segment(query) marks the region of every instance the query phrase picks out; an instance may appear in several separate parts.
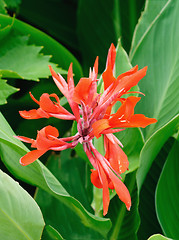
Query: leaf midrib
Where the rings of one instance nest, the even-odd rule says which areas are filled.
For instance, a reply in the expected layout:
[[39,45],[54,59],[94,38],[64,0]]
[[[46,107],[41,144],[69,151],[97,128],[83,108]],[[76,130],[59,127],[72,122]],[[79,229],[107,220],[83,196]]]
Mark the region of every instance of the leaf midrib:
[[[130,49],[129,58],[132,63],[132,61],[134,56],[137,50],[141,44],[143,40],[149,32],[150,30],[153,26],[162,13],[163,13],[169,4],[170,4],[171,0],[168,0],[168,1],[165,5],[161,10],[158,15],[157,15],[149,26],[144,33],[138,42],[138,43],[134,49],[132,53],[133,54],[130,54],[133,47],[133,40],[132,42],[131,51]],[[145,12],[148,6],[148,0],[144,11]],[[136,31],[135,29],[134,35],[135,37]],[[141,20],[142,18],[144,16],[141,16]],[[137,27],[140,23],[140,22],[137,25]]]
[[12,223],[22,234],[23,235],[27,238],[26,239],[32,240],[31,239],[33,238],[30,238],[28,234],[25,232],[23,230],[14,220],[14,219],[9,216],[6,212],[1,209],[0,210],[3,214],[4,214],[7,219],[9,219],[10,223],[11,221]]

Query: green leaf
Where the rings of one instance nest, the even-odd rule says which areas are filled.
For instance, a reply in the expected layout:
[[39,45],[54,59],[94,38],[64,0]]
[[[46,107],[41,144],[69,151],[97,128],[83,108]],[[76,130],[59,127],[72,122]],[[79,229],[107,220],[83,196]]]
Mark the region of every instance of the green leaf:
[[[17,36],[10,32],[10,33],[1,43],[0,50],[2,55],[0,58],[0,73],[2,77],[11,78],[20,78],[28,80],[39,80],[39,78],[47,78],[50,74],[50,72],[48,68],[48,65],[52,65],[53,69],[56,65],[52,63],[49,62],[50,58],[50,56],[44,56],[44,55],[40,53],[42,47],[38,47],[33,45],[28,45],[29,36]],[[66,73],[66,72],[59,69],[60,73]]]
[[147,96],[137,104],[137,110],[139,113],[143,113],[147,116],[156,118],[158,122],[144,129],[145,137],[149,138],[155,131],[159,129],[179,113],[179,55],[179,46],[178,42],[179,36],[179,27],[178,29],[179,21],[178,15],[179,7],[179,0],[150,1],[150,0],[146,2],[145,11],[140,20],[135,32],[130,58],[133,65],[138,64],[140,68],[141,68],[147,65],[148,69],[146,77],[139,82],[140,90]]
[[46,239],[51,240],[62,240],[64,239],[56,229],[49,225],[46,225],[43,232],[42,239],[43,240],[48,240]]
[[163,231],[167,237],[171,237],[173,239],[178,239],[179,237],[178,218],[179,220],[179,194],[178,196],[179,182],[178,172],[179,162],[178,163],[179,155],[179,140],[178,138],[175,142],[173,147],[171,151],[168,156],[167,160],[165,164],[162,172],[159,179],[156,191],[156,206],[157,216],[163,230]]
[[31,164],[25,167],[21,166],[19,162],[20,157],[27,153],[27,148],[19,141],[13,137],[15,135],[10,127],[3,117],[4,116],[0,115],[0,141],[2,142],[0,151],[2,160],[10,172],[15,176],[20,179],[33,185],[37,186],[46,191],[53,196],[59,200],[72,210],[78,216],[85,226],[90,228],[100,233],[105,235],[109,231],[111,224],[109,219],[98,218],[93,215],[86,210],[79,201],[69,195],[69,194],[63,187],[60,183],[46,167],[38,160]]
[[152,235],[149,239],[148,237],[148,240],[173,240],[166,237],[163,237],[165,236],[158,234],[154,234],[156,235]]
[[4,80],[0,79],[0,105],[7,103],[6,99],[12,94],[18,91],[20,89],[15,88],[11,86],[6,83],[6,80]]
[[0,220],[2,224],[0,226],[0,235],[3,240],[15,239],[28,240],[36,240],[40,239],[44,225],[43,217],[40,210],[38,206],[31,196],[15,181],[6,174],[0,170],[0,190],[1,194],[0,201]]
[[[92,196],[88,193],[92,193],[92,183],[90,182],[88,188],[89,175],[90,171],[86,168],[86,164],[83,160],[78,157],[71,157],[71,150],[66,150],[57,155],[53,154],[49,157],[47,165],[49,169],[57,178],[62,184],[68,192],[82,203],[88,211],[93,212],[93,211],[90,205]],[[73,212],[68,209],[65,205],[60,203],[58,200],[46,193],[40,189],[38,189],[35,198],[37,202],[42,210],[46,223],[51,225],[55,227],[62,235],[66,239],[103,239],[107,232],[104,232],[102,237],[98,232],[86,227],[82,224]],[[48,199],[48,202],[44,202],[44,199]]]
[[142,240],[145,239],[156,233],[160,233],[162,234],[163,232],[159,223],[156,215],[155,200],[155,193],[157,184],[164,165],[168,155],[172,147],[174,142],[174,138],[169,138],[162,148],[152,164],[152,165],[149,172],[148,173],[144,182],[141,189],[139,198],[140,200],[139,205],[138,207],[141,221],[139,229],[137,235],[138,233],[138,238]]
[[79,41],[79,45],[81,49],[84,65],[87,72],[89,66],[93,66],[95,58],[98,54],[100,63],[99,69],[101,73],[105,66],[107,51],[113,41],[115,45],[120,35],[120,28],[119,5],[119,1],[114,1],[106,0],[104,5],[104,1],[98,1],[92,0],[90,1],[80,0],[78,8],[77,25],[78,37]]
[[152,164],[152,163],[162,147],[169,137],[173,135],[177,130],[179,126],[179,115],[178,115],[175,117],[165,125],[154,133],[146,142],[143,147],[140,154],[140,166],[137,173],[137,178],[138,188],[140,192],[140,190],[147,174]]
[[116,53],[115,70],[115,75],[114,73],[115,77],[116,77],[132,68],[132,66],[130,62],[129,58],[126,52],[122,46],[121,41],[119,38],[118,43],[118,44],[116,48]]
[[76,78],[80,78],[82,74],[82,70],[80,65],[74,56],[66,49],[60,44],[52,38],[46,34],[23,22],[19,20],[11,18],[11,17],[3,15],[0,14],[0,21],[2,25],[6,28],[11,25],[13,21],[13,26],[11,26],[11,28],[15,33],[17,35],[30,35],[29,44],[34,44],[38,46],[44,46],[43,50],[42,48],[42,53],[46,55],[52,55],[51,61],[58,64],[61,67],[66,70],[68,69],[71,62],[73,62],[73,66],[75,77]]
[[113,226],[109,234],[109,240],[115,240],[113,239],[124,240],[129,239],[136,240],[137,238],[137,233],[136,233],[139,226],[140,219],[139,218],[138,211],[137,206],[138,208],[138,198],[136,180],[136,172],[131,172],[133,173],[128,174],[125,179],[125,184],[129,190],[131,197],[132,201],[132,205],[130,211],[127,211],[126,206],[119,200],[118,196],[115,196],[111,201],[109,208],[109,212],[107,216],[109,216],[110,217],[113,224]]

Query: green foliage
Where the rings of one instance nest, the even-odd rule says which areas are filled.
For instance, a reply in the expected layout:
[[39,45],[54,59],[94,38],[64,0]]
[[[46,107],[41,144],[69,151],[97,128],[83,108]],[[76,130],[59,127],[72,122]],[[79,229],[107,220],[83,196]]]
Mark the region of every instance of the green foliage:
[[154,235],[153,235],[149,238],[147,239],[150,240],[172,240],[168,238],[163,236],[164,235],[156,234]]
[[7,103],[6,98],[7,100],[8,96],[18,91],[19,89],[13,87],[6,83],[8,81],[0,79],[0,105]]
[[0,151],[2,160],[8,169],[18,178],[33,185],[37,186],[46,191],[54,197],[59,200],[74,212],[81,220],[85,226],[91,228],[96,231],[104,235],[108,232],[111,226],[109,219],[105,219],[96,217],[90,213],[84,208],[80,202],[73,197],[71,197],[67,191],[49,170],[39,161],[37,161],[30,165],[25,168],[19,164],[19,158],[27,152],[27,148],[19,141],[14,138],[14,134],[12,130],[4,118],[0,115],[1,126],[0,129],[0,136],[1,146]]
[[[62,204],[56,199],[52,196],[40,189],[38,189],[35,195],[35,199],[40,207],[43,213],[46,223],[49,224],[59,231],[65,239],[94,239],[103,239],[102,235],[104,236],[107,234],[108,230],[104,228],[100,235],[97,230],[98,225],[96,225],[96,229],[91,229],[81,224],[81,221],[76,217],[74,213],[63,204]],[[71,150],[66,150],[59,155],[53,155],[48,159],[47,166],[49,169],[57,178],[62,184],[68,192],[82,203],[88,211],[93,212],[90,206],[90,201],[92,197],[89,193],[91,192],[90,189],[93,186],[88,186],[87,182],[88,170],[84,161],[78,157],[70,157]],[[44,199],[48,199],[48,201],[44,203]]]
[[[7,173],[29,184],[24,186],[31,194],[35,189],[29,185],[37,187],[34,199],[16,182],[6,174],[0,170],[0,217],[1,221],[0,236],[3,240],[22,239],[46,240],[63,239],[101,239],[120,240],[137,239],[142,240],[179,239],[178,222],[178,208],[179,204],[178,193],[178,141],[179,117],[179,20],[178,16],[179,8],[179,0],[164,0],[160,1],[148,0],[112,0],[99,1],[69,0],[41,0],[37,1],[19,0],[0,0],[0,105],[7,104],[1,107],[0,124],[0,152],[1,160],[7,168]],[[72,61],[73,65],[75,84],[79,81],[83,74],[88,75],[89,67],[93,66],[95,58],[99,55],[99,73],[104,71],[108,47],[113,42],[117,47],[117,53],[115,65],[115,77],[129,70],[132,66],[139,65],[139,69],[148,66],[147,74],[132,91],[140,91],[145,94],[135,108],[135,113],[141,113],[157,119],[157,123],[144,129],[132,128],[115,134],[123,144],[123,149],[129,160],[129,170],[122,175],[122,179],[130,191],[132,202],[131,212],[127,211],[125,205],[119,199],[115,192],[110,191],[111,200],[107,218],[102,218],[102,191],[93,187],[90,180],[91,166],[81,144],[72,151],[68,150],[56,155],[48,153],[43,157],[43,163],[48,156],[46,167],[39,160],[28,166],[23,167],[19,164],[19,160],[28,150],[22,143],[13,137],[15,134],[11,127],[20,135],[35,137],[36,131],[49,124],[59,128],[60,138],[69,133],[72,123],[58,119],[22,120],[17,116],[19,110],[37,108],[28,95],[30,90],[37,99],[45,92],[50,94],[54,92],[61,97],[62,95],[54,84],[48,66],[49,64],[58,72],[65,75]],[[94,142],[98,150],[104,154],[103,139]],[[69,109],[66,99],[62,98],[60,104]],[[73,123],[72,130],[73,136],[77,131],[77,126]],[[103,88],[101,75],[99,75],[99,89]],[[137,96],[136,92],[124,95],[125,98],[131,95]],[[1,168],[4,172],[4,167],[1,163]],[[118,110],[119,104],[114,110]]]
[[[178,194],[179,182],[177,170],[178,169],[179,149],[179,143],[177,138],[169,154],[161,174],[157,185],[156,194],[156,210],[158,218],[159,221],[163,230],[163,231],[167,237],[169,237],[173,239],[177,239],[179,235],[179,231],[177,221],[174,219],[178,219],[178,214],[179,198]],[[166,212],[167,214],[167,219],[166,216]],[[168,178],[169,175],[169,180]]]
[[0,219],[2,224],[0,226],[0,236],[5,240],[16,239],[27,240],[31,240],[40,239],[43,229],[44,225],[44,221],[40,210],[37,204],[31,196],[15,181],[6,174],[0,170],[0,190],[1,194],[0,203]]

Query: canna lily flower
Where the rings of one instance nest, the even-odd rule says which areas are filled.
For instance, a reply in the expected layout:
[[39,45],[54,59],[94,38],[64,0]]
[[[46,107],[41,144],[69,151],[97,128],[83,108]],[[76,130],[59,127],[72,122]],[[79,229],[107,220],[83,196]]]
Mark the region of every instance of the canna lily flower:
[[[123,98],[123,94],[128,94],[130,89],[137,84],[146,75],[147,67],[139,70],[137,66],[115,78],[113,74],[115,67],[116,50],[113,43],[109,49],[105,71],[102,75],[104,86],[104,93],[97,93],[98,56],[95,62],[93,69],[89,71],[89,78],[81,78],[76,87],[74,84],[72,67],[72,63],[68,69],[67,81],[59,74],[58,74],[49,66],[54,82],[62,93],[67,99],[71,108],[72,114],[61,106],[58,96],[54,94],[43,93],[38,102],[30,92],[31,98],[39,105],[39,109],[33,109],[29,111],[20,111],[20,115],[27,119],[47,118],[52,117],[69,120],[75,120],[77,123],[77,132],[74,136],[63,138],[58,138],[59,134],[57,129],[51,126],[47,126],[38,132],[36,140],[20,136],[16,136],[19,140],[30,143],[32,147],[36,149],[23,156],[19,162],[23,165],[27,165],[33,162],[49,150],[60,151],[69,148],[74,148],[78,143],[82,144],[84,150],[90,162],[93,167],[91,175],[91,181],[94,186],[103,190],[103,215],[107,215],[110,200],[109,189],[114,189],[119,197],[125,204],[127,209],[130,210],[131,204],[131,200],[129,192],[122,180],[120,174],[124,173],[128,169],[129,165],[128,159],[122,148],[122,143],[116,137],[114,133],[122,131],[129,127],[145,127],[156,122],[156,119],[148,118],[141,114],[134,114],[134,109],[136,104],[142,98],[131,96],[127,98]],[[93,145],[93,139],[104,136],[104,145],[105,153],[104,157]],[[112,109],[118,100],[122,103],[116,113],[112,113]]]

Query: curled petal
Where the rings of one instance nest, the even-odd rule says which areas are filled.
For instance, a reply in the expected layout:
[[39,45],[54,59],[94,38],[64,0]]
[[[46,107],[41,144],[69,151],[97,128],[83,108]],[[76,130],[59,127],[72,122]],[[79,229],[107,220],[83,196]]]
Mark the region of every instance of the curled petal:
[[92,169],[91,172],[92,170],[91,177],[91,181],[94,186],[98,188],[102,188],[103,187],[101,182],[99,178],[99,175],[97,170]]
[[45,134],[46,136],[51,135],[54,137],[58,137],[59,135],[59,133],[57,129],[56,128],[49,125],[50,126],[48,126],[44,128]]
[[[40,98],[40,108],[44,110],[45,112],[52,113],[59,113],[59,108],[54,104],[50,98],[50,95],[46,93],[44,93]],[[59,100],[57,96],[55,93],[55,95],[57,98],[59,102]]]

